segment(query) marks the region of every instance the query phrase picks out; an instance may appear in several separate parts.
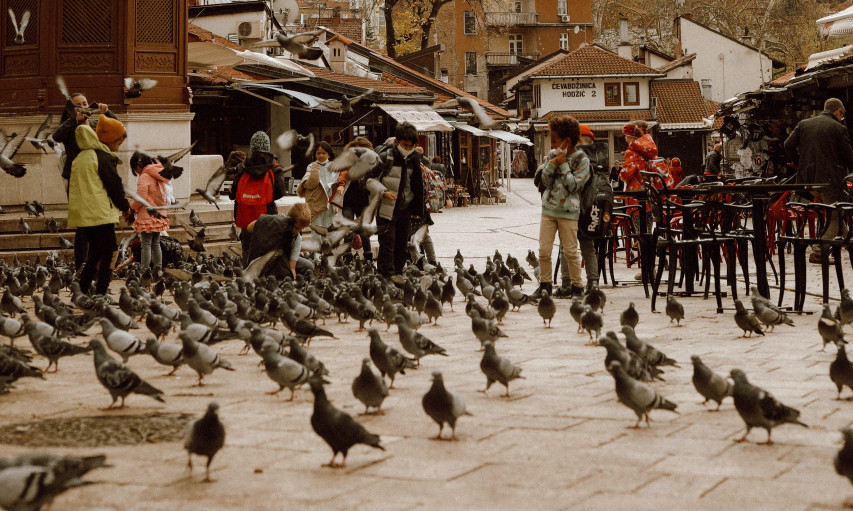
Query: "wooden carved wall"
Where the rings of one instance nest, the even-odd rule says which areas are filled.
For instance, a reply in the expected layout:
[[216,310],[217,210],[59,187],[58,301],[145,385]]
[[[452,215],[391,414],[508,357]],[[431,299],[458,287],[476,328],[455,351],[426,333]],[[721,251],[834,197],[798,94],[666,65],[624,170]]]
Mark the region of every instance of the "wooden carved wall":
[[[39,0],[9,0],[2,12],[4,19],[4,33],[2,39],[2,62],[0,72],[9,76],[37,76],[39,69],[39,30],[40,26],[39,13]],[[16,41],[16,33],[9,10],[14,14],[16,24],[20,29],[25,12],[30,12],[29,20],[23,32],[23,41]]]

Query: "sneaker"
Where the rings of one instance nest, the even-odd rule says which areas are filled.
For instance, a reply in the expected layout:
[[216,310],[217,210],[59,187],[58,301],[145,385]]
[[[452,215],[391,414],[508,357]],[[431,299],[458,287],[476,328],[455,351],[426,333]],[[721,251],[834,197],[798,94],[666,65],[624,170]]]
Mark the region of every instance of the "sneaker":
[[562,286],[556,289],[553,296],[555,298],[572,298],[572,289],[571,285],[568,286]]
[[539,300],[542,296],[544,290],[548,292],[548,294],[553,296],[553,288],[552,283],[548,282],[540,282],[539,286],[535,292],[530,295],[530,298],[534,300]]
[[576,286],[572,285],[571,290],[571,297],[574,298],[582,298],[584,294],[584,288],[581,286]]
[[[809,257],[809,262],[815,264],[822,264],[822,257],[821,253],[813,251]],[[828,264],[834,264],[835,262],[833,257],[829,255],[828,260]]]

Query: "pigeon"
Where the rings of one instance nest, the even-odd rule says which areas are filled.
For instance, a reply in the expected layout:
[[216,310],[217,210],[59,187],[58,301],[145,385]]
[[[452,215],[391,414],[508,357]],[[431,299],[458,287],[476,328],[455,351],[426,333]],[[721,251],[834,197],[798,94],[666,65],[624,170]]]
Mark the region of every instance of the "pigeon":
[[0,130],[0,140],[4,144],[0,148],[0,168],[13,177],[20,178],[26,174],[27,170],[25,166],[21,164],[14,163],[13,159],[22,145],[29,133],[29,128],[21,135],[14,134],[8,137]]
[[[91,470],[105,466],[105,456],[96,456],[83,458],[71,457],[56,457],[36,454],[36,455],[23,455],[11,460],[10,465],[0,471],[0,508],[16,511],[37,511],[51,506],[55,498],[71,488],[93,484],[80,478]],[[23,462],[15,461],[22,458]]]
[[489,341],[495,342],[502,337],[508,337],[492,320],[482,318],[478,310],[474,308],[471,312],[471,316],[472,330],[475,335],[482,345],[484,342]]
[[822,347],[821,351],[824,353],[827,343],[834,343],[837,347],[847,343],[845,342],[841,322],[834,317],[828,304],[824,304],[822,314],[818,322],[817,329],[822,339]]
[[173,376],[179,367],[185,363],[182,354],[182,346],[177,344],[165,342],[161,343],[154,337],[150,337],[146,340],[145,347],[145,352],[149,354],[159,363],[165,366],[172,367],[171,371],[164,376]]
[[413,355],[417,364],[419,365],[419,359],[426,355],[433,354],[448,356],[445,349],[435,343],[416,331],[410,328],[404,317],[399,314],[395,316],[395,321],[398,327],[399,338],[402,346],[406,351]]
[[124,364],[115,360],[107,353],[103,343],[96,339],[92,339],[88,345],[94,350],[94,364],[96,375],[101,384],[110,392],[113,401],[105,410],[113,409],[117,400],[121,397],[121,405],[117,408],[123,408],[126,397],[132,393],[146,395],[160,402],[164,402],[161,396],[163,392],[155,388],[144,381]]
[[224,426],[217,415],[219,407],[217,402],[211,401],[204,416],[191,422],[188,428],[184,443],[184,447],[188,454],[188,469],[192,472],[192,455],[194,454],[207,457],[204,482],[212,482],[210,475],[210,465],[214,456],[223,447],[226,435]]
[[670,366],[679,367],[677,363],[674,359],[668,357],[660,351],[650,344],[638,338],[633,328],[627,325],[622,327],[622,332],[626,338],[626,347],[639,356],[648,364],[652,366]]
[[[33,137],[28,136],[24,139],[31,143],[36,149],[41,151],[45,154],[48,154],[48,147],[55,151],[59,152],[59,148],[49,132],[51,127],[53,117],[50,113],[37,130]],[[33,205],[38,210],[40,205],[36,207],[37,201],[34,201]],[[40,213],[44,213],[43,206]]]
[[190,234],[194,237],[188,242],[188,247],[193,251],[198,253],[205,252],[204,242],[206,234],[206,227],[202,227],[197,231],[189,230]]
[[746,433],[734,441],[743,442],[753,427],[759,427],[767,430],[768,436],[766,443],[768,445],[772,444],[771,433],[772,428],[785,423],[797,424],[807,428],[809,426],[799,420],[800,412],[783,404],[775,399],[771,394],[759,387],[751,385],[748,381],[744,372],[738,369],[732,369],[730,376],[735,381],[733,393],[735,407],[746,425]]
[[183,348],[182,354],[186,364],[198,373],[198,386],[202,386],[204,376],[211,373],[218,368],[222,368],[231,371],[235,370],[228,361],[221,357],[212,349],[208,346],[194,341],[187,332],[181,331],[178,335],[182,342]]
[[490,305],[494,310],[498,325],[503,325],[503,319],[509,310],[510,304],[505,294],[500,289],[496,289],[492,297]]
[[581,333],[583,330],[581,323],[581,318],[585,311],[584,306],[582,303],[580,298],[575,297],[572,300],[569,310],[571,317],[578,323],[578,327],[577,332]]
[[[301,135],[295,130],[291,129],[282,133],[275,141],[284,152],[290,152],[295,148],[300,150],[305,149],[304,154],[304,159],[308,160],[313,157],[315,146],[315,142],[313,132],[306,136]],[[301,158],[303,154],[297,154],[296,156]]]
[[734,300],[736,311],[734,317],[736,324],[744,332],[741,337],[750,337],[754,333],[763,336],[765,335],[758,320],[753,312],[747,311],[741,300]]
[[[598,337],[599,337],[603,326],[603,317],[599,312],[593,311],[589,305],[584,305],[584,312],[580,318],[580,327],[589,333],[589,340],[587,345],[596,345]],[[595,338],[593,338],[593,332],[595,332]]]
[[155,334],[156,337],[160,339],[165,339],[165,336],[174,328],[174,322],[164,315],[154,313],[151,309],[146,311],[145,318],[145,324],[151,333]]
[[7,383],[11,383],[23,377],[30,377],[44,379],[43,373],[38,368],[29,365],[24,361],[0,352],[0,379]]
[[499,127],[500,123],[492,119],[486,112],[476,99],[472,97],[460,96],[435,106],[434,109],[439,110],[454,108],[463,108],[471,111],[479,122],[479,127],[484,130],[490,130]]
[[39,202],[35,200],[32,203],[33,208],[35,209],[39,216],[44,216],[45,214],[45,207]]
[[131,77],[125,77],[123,82],[125,90],[125,97],[130,98],[137,98],[141,96],[144,91],[151,89],[157,85],[157,80],[147,78],[143,78],[136,80]]
[[61,340],[56,337],[49,335],[41,335],[37,334],[30,337],[31,343],[36,352],[48,359],[49,363],[43,372],[47,373],[52,364],[55,367],[54,372],[58,372],[58,360],[61,358],[89,352],[90,348],[75,345]]
[[551,328],[551,322],[556,312],[556,305],[554,301],[551,297],[548,291],[543,289],[543,291],[538,304],[537,309],[540,316],[543,320],[543,324],[547,324],[547,328]]
[[452,428],[452,434],[450,440],[458,440],[455,434],[456,422],[460,416],[472,414],[467,411],[465,403],[459,395],[446,389],[443,380],[442,372],[437,371],[433,371],[432,376],[433,383],[422,399],[422,406],[427,415],[433,419],[440,427],[436,440],[442,440],[442,433],[445,422]]
[[695,389],[706,399],[702,402],[703,406],[709,399],[717,402],[717,406],[716,410],[719,410],[721,403],[725,397],[732,396],[734,388],[733,384],[726,378],[714,372],[703,363],[699,356],[693,355],[691,358],[694,369],[692,380]]
[[377,168],[382,168],[383,161],[376,152],[370,149],[353,147],[341,152],[328,166],[330,171],[337,172],[344,170],[348,170],[347,176],[352,182],[363,178],[372,175]]
[[620,325],[624,326],[626,325],[631,327],[635,329],[639,321],[639,316],[635,306],[634,302],[630,302],[628,308],[623,311],[620,315]]
[[193,227],[206,227],[206,226],[202,219],[197,216],[192,208],[189,215],[189,219]]
[[269,378],[280,386],[277,390],[267,392],[268,395],[276,395],[285,388],[289,389],[291,393],[290,397],[287,401],[291,401],[295,398],[294,389],[308,381],[311,372],[303,365],[287,357],[283,356],[276,351],[277,346],[272,343],[265,343],[262,347],[262,355],[264,367]]
[[376,409],[376,414],[382,414],[381,406],[384,400],[388,395],[388,388],[383,377],[373,373],[370,367],[370,358],[363,358],[360,374],[354,378],[351,386],[354,397],[366,406],[364,414],[368,414],[371,407]]
[[460,267],[463,265],[464,261],[464,257],[461,253],[461,249],[457,249],[457,252],[454,257],[454,264],[456,267]]
[[116,328],[109,319],[101,318],[98,321],[102,330],[102,335],[107,344],[110,349],[120,355],[125,364],[129,357],[138,354],[145,353],[146,343],[130,333]]
[[660,395],[647,385],[633,378],[627,374],[619,361],[612,361],[608,368],[615,379],[615,388],[619,402],[632,409],[638,417],[636,424],[628,427],[634,429],[639,428],[641,421],[645,416],[646,424],[650,426],[649,412],[654,409],[664,409],[677,413],[677,405]]
[[300,59],[309,60],[315,60],[323,56],[323,49],[312,46],[325,31],[321,29],[315,30],[289,35],[280,32],[276,34],[275,39],[271,40],[262,41],[253,45],[252,48],[261,47],[274,47],[279,46]]
[[23,217],[19,217],[19,229],[22,235],[27,235],[32,234],[32,231],[30,227]]
[[350,119],[355,116],[352,106],[375,92],[372,88],[359,95],[352,97],[343,94],[340,99],[336,100],[332,99],[321,99],[317,102],[326,108],[340,112],[340,118],[346,120]]
[[122,330],[127,331],[139,328],[139,325],[127,314],[123,311],[113,306],[103,303],[100,310],[102,315],[112,323],[116,327]]
[[288,309],[283,309],[281,316],[282,321],[290,328],[291,332],[306,339],[308,345],[313,337],[328,337],[334,339],[338,339],[333,333],[318,326],[309,320],[297,318],[292,310]]
[[10,339],[10,346],[14,346],[15,340],[19,337],[26,335],[26,333],[23,322],[16,319],[0,315],[0,334]]
[[316,373],[324,376],[329,374],[329,373],[322,361],[318,360],[314,355],[300,346],[298,340],[294,337],[288,337],[289,348],[288,357],[293,360],[303,365],[312,373]]
[[[346,459],[349,449],[356,444],[363,444],[385,451],[384,447],[381,445],[379,436],[369,432],[349,415],[333,406],[327,399],[323,385],[324,381],[320,375],[314,375],[309,380],[309,384],[315,399],[311,421],[312,428],[330,447],[333,452],[333,457],[325,466],[333,468],[345,468]],[[334,463],[339,451],[343,457],[341,464]]]
[[603,291],[601,291],[597,284],[593,284],[586,294],[584,295],[583,302],[584,305],[590,305],[593,311],[598,311],[600,308],[603,313],[606,302],[606,296]]
[[491,341],[487,341],[483,343],[484,349],[484,354],[480,363],[480,369],[485,374],[487,379],[485,389],[479,391],[485,394],[495,381],[499,382],[506,387],[505,397],[509,397],[509,391],[508,386],[510,381],[520,378],[525,379],[521,374],[521,368],[512,364],[510,360],[497,355],[494,345]]
[[776,324],[787,324],[794,327],[794,322],[779,308],[767,299],[760,295],[757,286],[751,286],[750,291],[750,295],[755,315],[760,322],[769,327],[769,331],[772,331]]
[[74,244],[68,240],[63,236],[60,233],[58,236],[58,240],[60,248],[64,250],[70,250],[74,248]]
[[633,378],[643,381],[652,381],[655,379],[663,380],[659,375],[661,371],[653,366],[651,366],[643,359],[621,345],[613,332],[606,332],[608,333],[598,339],[598,345],[605,347],[607,352],[604,362],[605,368],[609,369],[611,361],[617,361],[621,363],[624,371]]
[[849,289],[845,288],[841,290],[841,301],[837,311],[841,322],[842,326],[853,323],[853,299],[851,298]]
[[670,319],[670,323],[676,321],[678,326],[680,326],[680,321],[684,319],[684,309],[682,304],[678,302],[673,295],[667,295],[667,300],[666,304],[665,311],[667,315]]
[[840,400],[841,393],[845,385],[853,391],[853,366],[847,357],[846,352],[845,344],[839,344],[835,360],[829,364],[829,376],[838,389],[837,400]]
[[382,341],[378,331],[374,328],[369,328],[368,332],[370,340],[370,344],[369,351],[371,359],[384,378],[387,374],[390,379],[389,389],[393,389],[394,380],[397,373],[404,374],[406,369],[416,369],[415,362],[406,357],[394,348],[388,346]]
[[837,474],[847,478],[853,484],[853,428],[846,426],[839,431],[842,432],[844,444],[834,458],[834,466]]
[[125,194],[133,200],[141,204],[145,208],[147,213],[153,217],[160,219],[166,219],[167,217],[160,213],[160,210],[183,209],[186,205],[183,203],[178,203],[161,206],[153,206],[135,191],[129,188],[124,189]]
[[204,189],[198,188],[195,191],[201,195],[208,203],[215,205],[216,209],[220,210],[217,199],[220,191],[226,178],[226,170],[224,165],[222,165],[211,175],[206,184]]
[[430,322],[437,326],[437,319],[443,315],[442,309],[442,305],[431,292],[427,292],[423,311],[427,317],[429,322]]
[[25,44],[25,39],[24,35],[29,23],[31,14],[29,10],[25,10],[21,16],[20,23],[17,22],[15,12],[9,7],[8,12],[14,33],[14,37],[12,40],[13,44],[17,45],[21,45]]
[[24,206],[24,210],[27,212],[28,216],[38,217],[39,216],[39,212],[38,211],[29,201],[25,201]]
[[236,224],[232,222],[229,229],[229,239],[233,242],[235,242],[239,240],[238,230],[237,232]]

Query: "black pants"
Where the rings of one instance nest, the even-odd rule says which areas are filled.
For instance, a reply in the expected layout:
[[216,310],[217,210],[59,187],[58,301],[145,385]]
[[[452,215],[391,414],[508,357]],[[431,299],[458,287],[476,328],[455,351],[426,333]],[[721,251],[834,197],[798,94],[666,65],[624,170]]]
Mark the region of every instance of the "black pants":
[[89,242],[86,236],[85,228],[77,228],[75,233],[74,246],[74,260],[75,268],[78,272],[82,268],[87,259],[87,255],[89,247]]
[[111,265],[113,253],[118,249],[114,224],[105,224],[97,226],[78,228],[78,233],[82,232],[89,242],[87,259],[80,275],[80,286],[84,293],[88,291],[97,270],[96,294],[103,294],[107,292],[111,276]]
[[242,259],[243,267],[246,267],[250,261],[248,261],[250,250],[252,233],[245,229],[241,229],[239,237],[241,243],[242,251]]
[[408,208],[401,211],[395,211],[392,220],[377,218],[378,237],[379,245],[377,267],[380,274],[386,277],[395,274],[401,274],[408,256],[407,248],[409,225],[411,217],[411,212]]

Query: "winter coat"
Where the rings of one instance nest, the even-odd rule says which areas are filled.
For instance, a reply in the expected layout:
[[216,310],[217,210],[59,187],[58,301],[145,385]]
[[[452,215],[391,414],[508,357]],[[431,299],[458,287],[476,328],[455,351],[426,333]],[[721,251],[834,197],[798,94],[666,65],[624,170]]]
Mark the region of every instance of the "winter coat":
[[[324,215],[329,209],[329,203],[331,190],[335,187],[340,173],[332,173],[327,170],[329,161],[324,164],[315,161],[308,166],[308,171],[300,183],[297,188],[297,195],[305,199],[310,210],[312,223],[326,227],[330,226],[331,218],[329,214]],[[324,216],[319,224],[315,222],[322,214]]]
[[238,206],[236,199],[238,184],[244,173],[248,173],[252,178],[262,178],[270,169],[274,169],[273,201],[267,204],[267,214],[277,214],[278,210],[274,201],[279,199],[286,194],[285,173],[278,164],[274,155],[267,152],[257,151],[252,153],[242,162],[237,167],[237,174],[229,191],[229,197],[235,201],[235,219]]
[[81,151],[73,163],[69,185],[68,227],[87,227],[117,223],[121,212],[129,210],[130,206],[126,198],[122,182],[117,172],[118,157],[104,144],[98,140],[96,133],[88,124],[83,124],[75,130],[76,142]]
[[840,199],[843,179],[853,168],[853,150],[847,127],[842,124],[829,112],[824,111],[820,115],[799,122],[794,130],[784,143],[785,149],[792,161],[798,162],[797,183],[829,183],[829,186],[819,189],[822,194],[828,196],[836,201]]
[[590,176],[590,160],[582,150],[577,149],[572,153],[566,156],[566,162],[556,166],[549,160],[545,165],[542,171],[542,183],[545,189],[542,195],[542,215],[572,220],[578,220],[580,213],[580,197],[583,187],[587,182]]
[[[623,153],[624,161],[622,168],[619,173],[619,178],[626,183],[625,190],[640,190],[644,188],[643,180],[640,172],[648,170],[647,161],[657,158],[657,148],[650,134],[646,134],[641,137],[635,139]],[[636,199],[626,199],[626,204],[633,205],[639,204]]]
[[[386,170],[379,177],[368,179],[367,188],[371,195],[377,194],[382,196],[386,190],[396,194],[396,200],[381,199],[377,217],[392,221],[396,212],[409,207],[412,216],[419,217],[424,216],[424,188],[420,168],[419,155],[415,151],[405,159],[394,144],[378,148],[377,153],[387,163]],[[413,196],[410,204],[405,203],[404,193],[410,174],[413,178],[409,186]]]
[[[63,144],[65,154],[65,158],[61,175],[64,180],[70,178],[72,164],[74,160],[80,152],[75,135],[75,130],[81,124],[77,122],[76,114],[75,114],[62,121],[60,125],[51,136],[55,142]],[[97,123],[97,118],[90,117],[88,124],[95,130]],[[107,116],[115,119],[116,117],[114,113],[108,110],[106,114]]]
[[[169,180],[159,174],[164,169],[160,163],[147,165],[139,176],[137,187],[137,194],[152,206],[165,206],[169,204],[165,187]],[[167,230],[169,226],[169,220],[165,218],[156,218],[149,215],[145,207],[133,199],[130,203],[136,214],[136,220],[134,224],[134,232],[157,233]]]
[[279,249],[283,251],[283,257],[289,258],[294,236],[293,232],[294,220],[288,215],[261,215],[257,220],[253,229],[253,234],[250,245],[248,260],[251,261],[273,250]]

